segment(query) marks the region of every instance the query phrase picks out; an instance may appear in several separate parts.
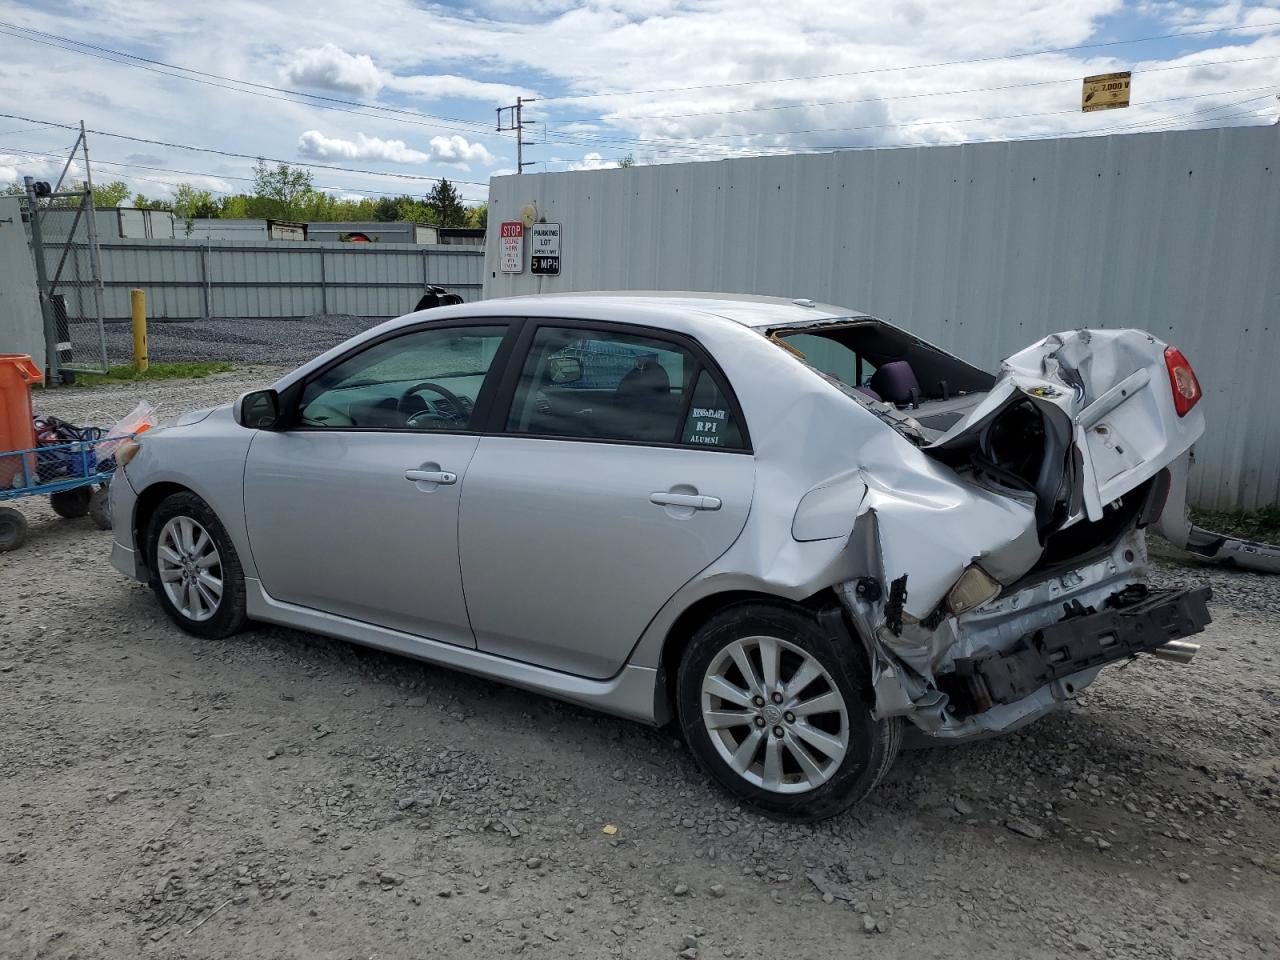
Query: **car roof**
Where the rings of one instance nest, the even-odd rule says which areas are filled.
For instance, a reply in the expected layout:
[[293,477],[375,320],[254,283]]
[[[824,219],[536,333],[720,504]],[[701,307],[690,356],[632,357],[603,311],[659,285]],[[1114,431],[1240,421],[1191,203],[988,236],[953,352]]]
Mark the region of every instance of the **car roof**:
[[482,306],[500,311],[503,305],[516,306],[523,314],[553,317],[563,315],[568,308],[582,308],[586,303],[598,309],[616,307],[641,308],[652,315],[668,315],[688,324],[692,314],[708,315],[730,320],[750,328],[768,328],[836,319],[867,317],[863,312],[829,304],[822,304],[803,298],[793,299],[729,293],[712,293],[677,291],[584,291],[580,292],[530,295],[480,301],[469,306]]

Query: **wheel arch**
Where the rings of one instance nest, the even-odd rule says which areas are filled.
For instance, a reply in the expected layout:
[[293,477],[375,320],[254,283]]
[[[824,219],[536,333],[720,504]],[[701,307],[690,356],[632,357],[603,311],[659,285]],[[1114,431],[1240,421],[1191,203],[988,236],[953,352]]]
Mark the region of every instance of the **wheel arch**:
[[151,559],[147,552],[146,534],[152,516],[161,503],[170,496],[177,493],[196,493],[190,487],[171,481],[159,481],[148,486],[138,495],[134,507],[132,526],[133,541],[136,547],[139,564],[149,571]]
[[[713,617],[734,606],[750,603],[768,603],[792,609],[804,610],[818,616],[822,611],[840,607],[838,599],[832,587],[826,587],[801,600],[796,600],[776,594],[746,589],[723,591],[699,598],[682,611],[667,631],[662,647],[657,688],[655,692],[655,714],[660,723],[665,723],[675,716],[674,710],[676,681],[681,657],[696,631]],[[840,620],[845,623],[851,637],[857,636],[841,612]]]

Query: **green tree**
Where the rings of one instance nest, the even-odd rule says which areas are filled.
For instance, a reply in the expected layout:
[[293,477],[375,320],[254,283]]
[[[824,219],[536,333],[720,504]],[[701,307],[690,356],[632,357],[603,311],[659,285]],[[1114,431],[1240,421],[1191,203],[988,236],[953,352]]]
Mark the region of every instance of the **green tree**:
[[194,227],[193,219],[218,217],[219,209],[211,191],[197,188],[189,184],[183,183],[176,189],[172,206],[175,216],[185,221],[185,234],[190,237]]
[[467,222],[467,211],[456,188],[447,179],[441,179],[426,196],[426,205],[433,214],[432,221],[435,225],[445,227],[456,227],[465,226]]
[[115,208],[119,206],[129,197],[130,189],[124,181],[115,181],[104,185],[100,184],[93,189],[93,203],[96,208]]
[[166,200],[149,198],[139,192],[133,198],[131,202],[132,206],[139,209],[149,209],[173,211],[173,202]]
[[474,228],[483,229],[487,229],[487,221],[488,207],[487,203],[481,203],[468,209],[467,214],[468,225]]
[[399,206],[396,198],[383,196],[374,201],[374,210],[373,219],[380,222],[391,222],[400,219]]
[[314,192],[312,174],[305,169],[291,167],[287,164],[268,165],[265,160],[259,158],[254,168],[254,197],[262,201],[271,212],[262,215],[283,219],[298,219],[308,195]]

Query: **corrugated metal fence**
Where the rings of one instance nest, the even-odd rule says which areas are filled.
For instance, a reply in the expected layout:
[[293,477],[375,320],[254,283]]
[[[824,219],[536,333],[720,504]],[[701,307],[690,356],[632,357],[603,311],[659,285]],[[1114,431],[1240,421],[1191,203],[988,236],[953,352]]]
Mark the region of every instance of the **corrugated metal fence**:
[[1144,328],[1181,347],[1195,365],[1205,391],[1206,434],[1198,445],[1191,494],[1201,506],[1228,508],[1280,503],[1280,416],[1276,414],[1280,321],[1280,127],[1246,128],[889,150],[871,150],[499,178],[490,182],[491,220],[516,219],[523,205],[534,203],[541,219],[562,223],[561,276],[538,278],[525,274],[501,274],[498,229],[490,230],[484,276],[486,296],[588,289],[666,289],[715,290],[813,298],[877,314],[990,369],[1000,358],[1052,331],[1088,326]]
[[[277,241],[261,242],[159,239],[155,240],[102,240],[100,246],[105,292],[104,309],[107,320],[127,319],[130,314],[129,289],[137,287],[147,292],[148,316],[161,321],[210,318],[291,318],[327,314],[348,314],[371,318],[392,317],[411,311],[427,283],[442,286],[469,301],[480,298],[483,250],[456,246],[399,244],[363,244]],[[88,253],[84,244],[74,244],[72,256],[82,262],[68,267],[87,271]],[[63,248],[51,245],[46,253],[51,273],[55,269]]]

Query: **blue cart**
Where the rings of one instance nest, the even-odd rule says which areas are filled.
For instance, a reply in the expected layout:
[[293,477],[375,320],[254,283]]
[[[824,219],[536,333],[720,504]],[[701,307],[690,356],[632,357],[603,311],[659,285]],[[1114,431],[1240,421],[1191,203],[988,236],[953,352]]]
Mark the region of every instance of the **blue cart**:
[[[100,529],[110,529],[111,521],[108,500],[109,485],[116,466],[114,453],[121,443],[131,439],[133,435],[105,437],[99,428],[88,428],[83,431],[85,439],[69,442],[43,445],[26,450],[0,451],[0,503],[21,497],[40,495],[49,495],[52,508],[59,516],[71,519],[88,515]],[[26,541],[28,525],[23,513],[11,507],[0,505],[0,552],[16,550]]]

